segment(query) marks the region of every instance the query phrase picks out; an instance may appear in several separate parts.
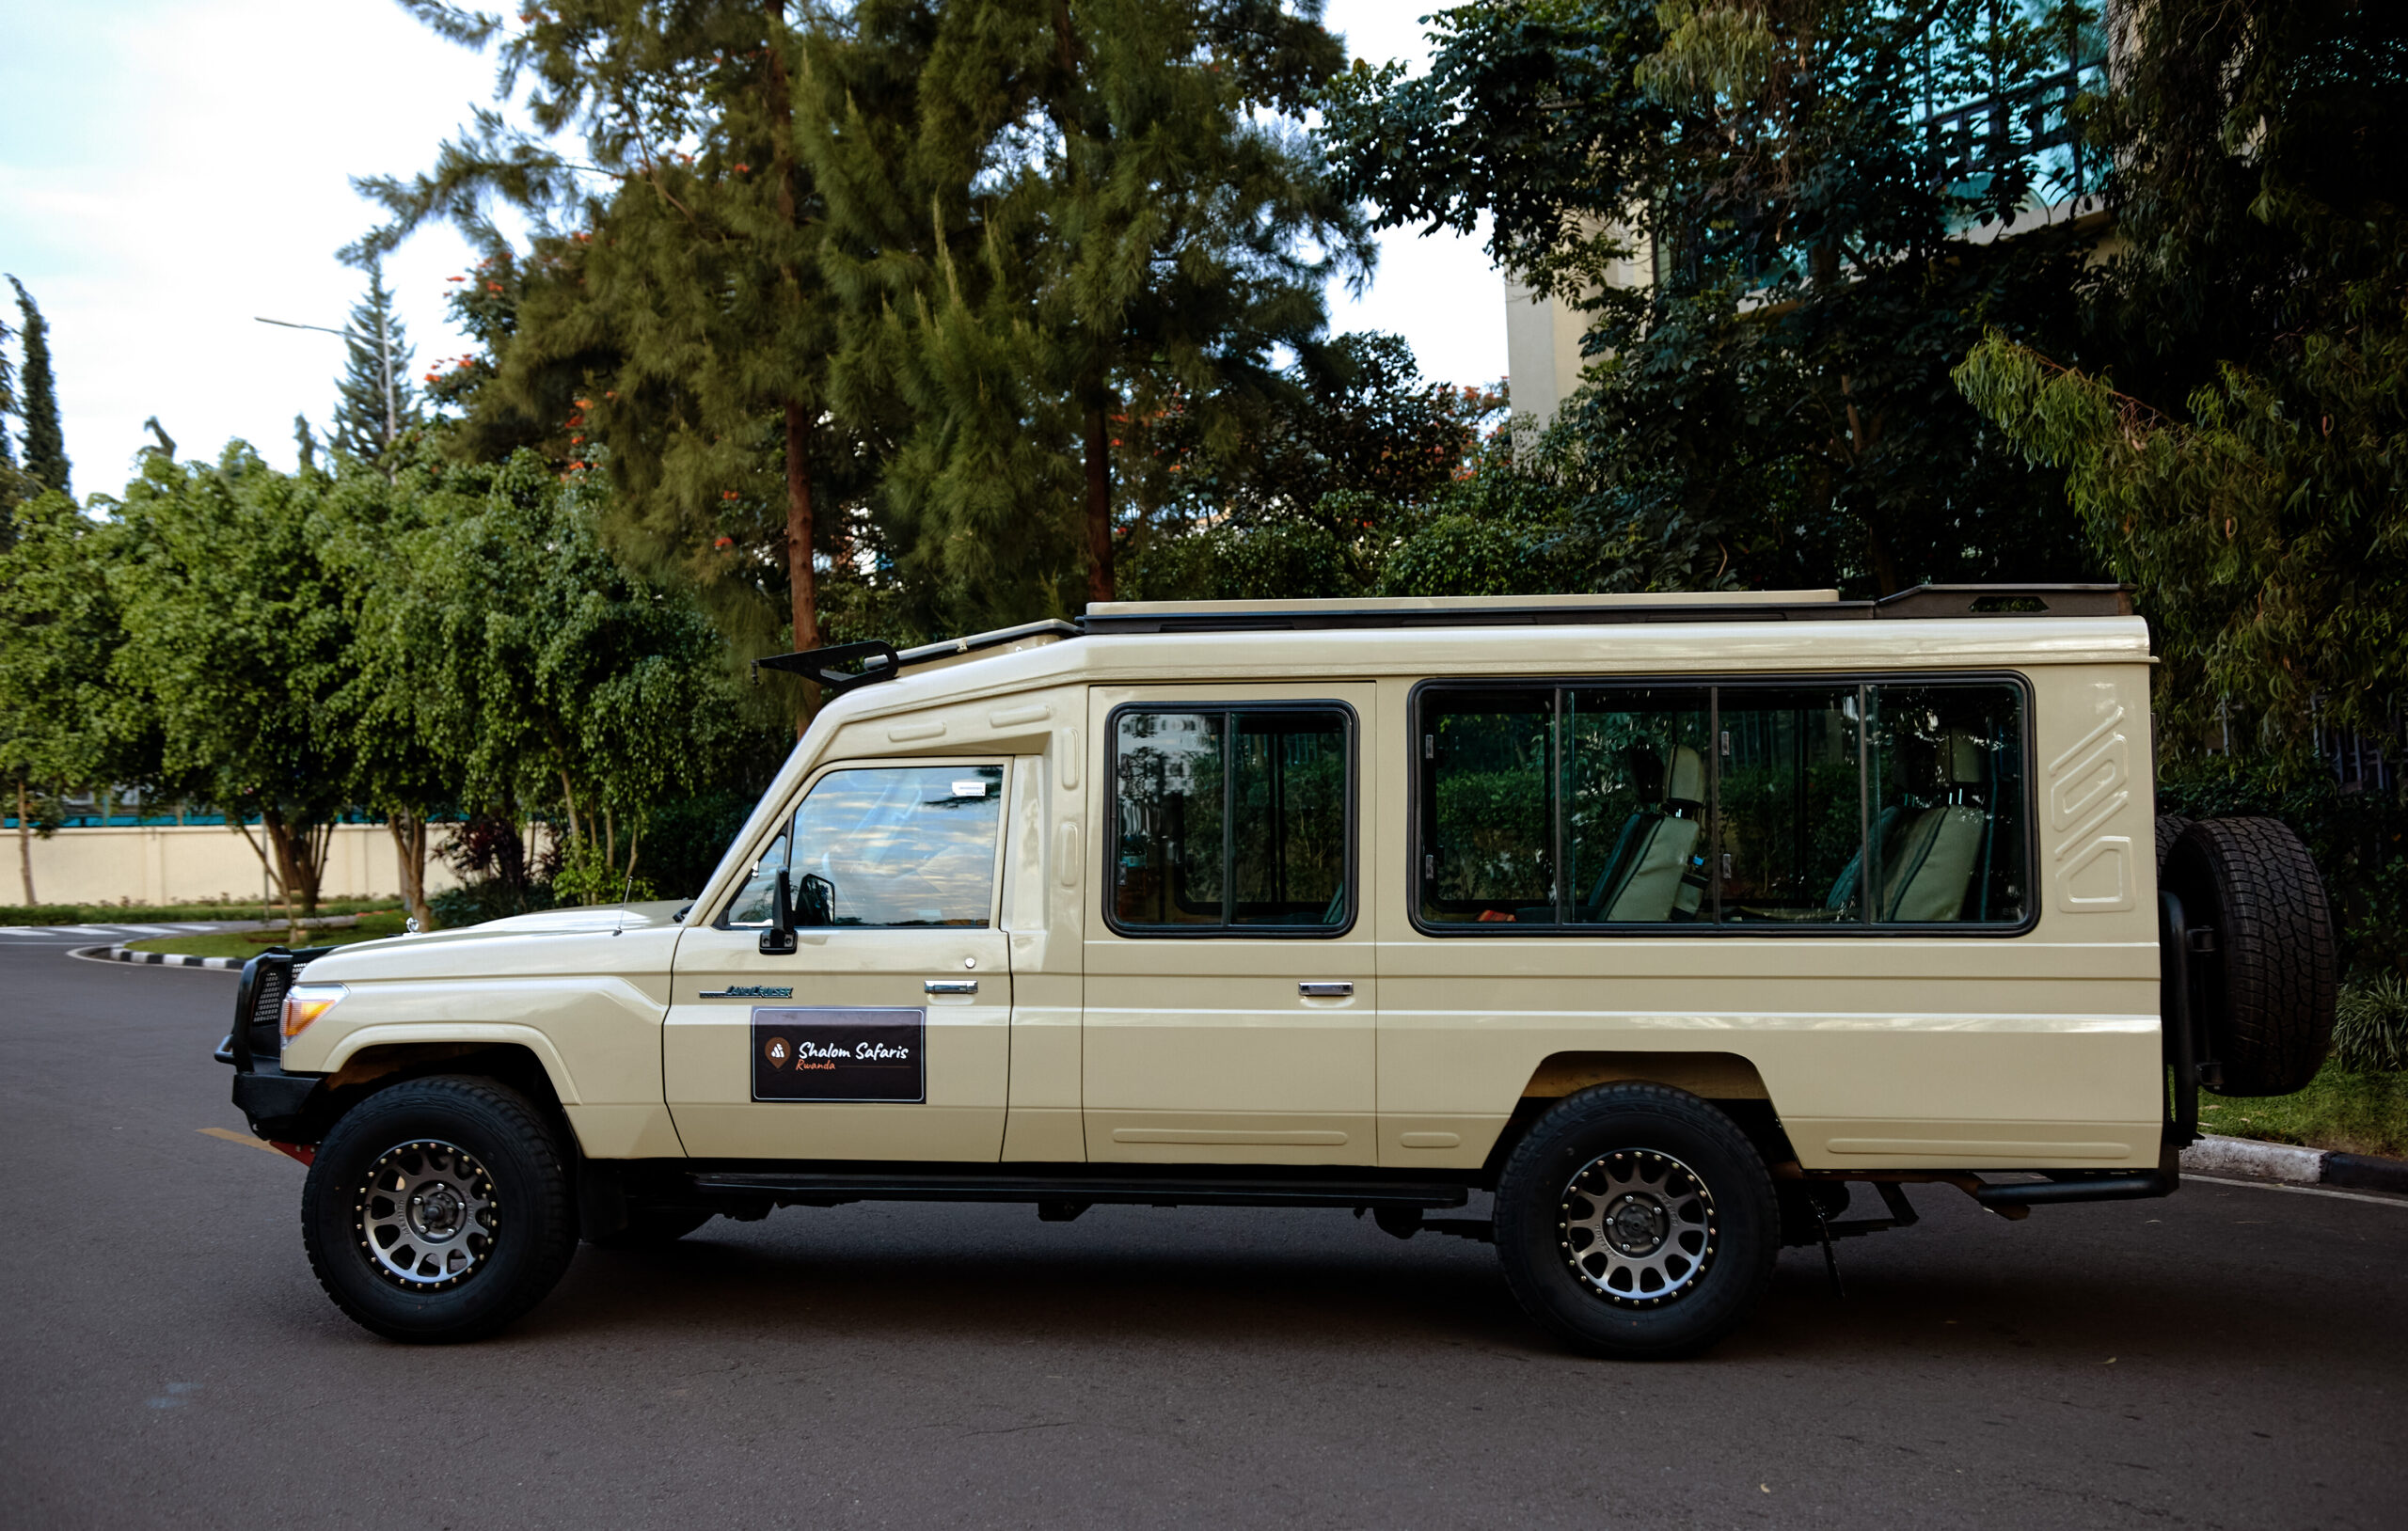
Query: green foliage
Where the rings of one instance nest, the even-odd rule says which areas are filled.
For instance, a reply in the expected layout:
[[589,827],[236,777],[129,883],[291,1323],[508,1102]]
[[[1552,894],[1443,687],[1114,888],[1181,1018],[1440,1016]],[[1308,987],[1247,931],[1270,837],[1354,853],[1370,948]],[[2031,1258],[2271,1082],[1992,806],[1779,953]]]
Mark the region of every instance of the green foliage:
[[2408,1072],[2353,1070],[2336,1060],[2327,1064],[2307,1088],[2289,1097],[2202,1101],[2201,1127],[2209,1132],[2269,1141],[2296,1144],[2330,1150],[2392,1157],[2408,1157]]
[[2322,877],[2348,968],[2358,974],[2408,971],[2408,795],[2341,791],[2324,772],[2301,770],[2295,759],[2278,755],[2251,759],[2173,755],[2161,762],[2157,788],[2158,812],[2194,818],[2265,814],[2290,824],[2309,849]]
[[109,657],[120,641],[122,623],[117,594],[111,590],[108,568],[123,545],[115,529],[86,517],[66,495],[53,490],[18,506],[13,513],[14,543],[0,553],[0,624],[10,636],[0,647],[0,774],[9,782],[58,789],[89,783],[128,764],[118,749],[120,720],[108,675]]
[[1427,76],[1359,68],[1330,88],[1328,134],[1350,187],[1378,202],[1382,224],[1425,223],[1470,231],[1486,216],[1499,264],[1592,315],[1586,388],[1561,412],[1556,458],[1571,469],[1592,535],[1618,527],[1650,564],[1645,586],[1836,586],[1886,592],[1918,581],[2079,577],[2088,562],[2050,474],[2034,470],[1979,414],[1947,402],[1946,373],[1988,325],[2065,343],[2084,237],[2064,226],[1979,244],[1954,237],[1968,224],[2013,215],[2043,188],[2031,158],[1950,184],[1935,181],[1919,121],[1927,100],[2017,89],[2087,46],[2072,6],[2028,14],[1965,0],[1903,9],[1874,0],[1653,5],[1638,0],[1549,0],[1534,5],[1464,7],[1434,17],[1438,45]]
[[2239,9],[2201,0],[2171,0],[2141,10],[2133,57],[2098,123],[2121,163],[2111,194],[2130,250],[2113,263],[2090,315],[2113,369],[2071,367],[2009,337],[1991,336],[1956,374],[1962,391],[2036,460],[2067,467],[2073,506],[2118,576],[2134,583],[2162,640],[2157,702],[2175,753],[2194,752],[2223,733],[2209,723],[2226,699],[2259,747],[2296,752],[2318,721],[2388,735],[2402,677],[2401,591],[2408,588],[2408,44],[2390,8],[2342,0],[2306,0]]
[[602,546],[596,498],[573,477],[565,481],[530,450],[499,465],[414,468],[409,487],[425,501],[419,525],[393,539],[394,562],[365,605],[363,634],[397,664],[389,682],[451,766],[458,803],[516,821],[531,803],[558,804],[566,830],[565,856],[594,852],[621,876],[638,861],[644,821],[653,803],[683,796],[716,777],[748,740],[716,634],[689,598],[622,568]]
[[2337,1066],[2354,1071],[2408,1071],[2408,982],[2397,971],[2380,973],[2344,989],[2337,1004],[2330,1058]]
[[22,318],[22,394],[16,404],[23,418],[23,471],[40,487],[71,495],[71,467],[65,450],[48,340],[48,325],[31,294],[14,276],[8,277],[15,292]]
[[347,678],[352,650],[340,585],[312,547],[308,521],[314,500],[309,484],[268,468],[247,446],[234,442],[214,466],[146,453],[141,475],[112,508],[123,546],[108,574],[121,614],[124,638],[109,662],[122,739],[138,740],[149,768],[140,774],[168,796],[200,798],[261,820],[258,849],[298,915],[312,914],[332,824],[346,803],[345,747],[327,707]]

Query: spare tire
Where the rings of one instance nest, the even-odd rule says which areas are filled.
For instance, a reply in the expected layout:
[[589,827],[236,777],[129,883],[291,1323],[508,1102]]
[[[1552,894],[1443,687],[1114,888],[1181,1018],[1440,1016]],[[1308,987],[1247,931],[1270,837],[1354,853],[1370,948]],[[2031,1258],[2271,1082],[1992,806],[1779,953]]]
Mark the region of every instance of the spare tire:
[[2244,817],[2194,821],[2177,837],[2165,859],[2163,885],[2181,900],[2187,925],[2212,929],[2211,950],[2190,953],[2203,1084],[2223,1096],[2289,1095],[2309,1083],[2323,1062],[2335,1017],[2337,984],[2337,946],[2321,880],[2306,848],[2286,824],[2271,818]]
[[2169,852],[2181,834],[2194,821],[2179,814],[2160,813],[2155,820],[2155,844],[2156,865],[2162,880]]

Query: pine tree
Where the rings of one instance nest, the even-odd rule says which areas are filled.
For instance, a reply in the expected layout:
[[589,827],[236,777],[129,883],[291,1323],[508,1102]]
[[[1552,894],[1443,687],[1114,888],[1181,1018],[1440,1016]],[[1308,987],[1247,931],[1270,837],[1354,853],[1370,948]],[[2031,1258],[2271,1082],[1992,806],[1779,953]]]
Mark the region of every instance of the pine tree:
[[[957,282],[930,294],[935,316],[919,354],[930,426],[967,445],[1005,435],[1062,455],[1077,475],[1073,513],[1088,602],[1115,596],[1117,466],[1127,424],[1180,399],[1227,438],[1251,406],[1285,387],[1272,363],[1275,349],[1317,350],[1325,326],[1324,284],[1334,274],[1367,271],[1372,255],[1359,213],[1332,187],[1298,123],[1344,60],[1343,49],[1312,14],[1291,15],[1275,0],[1098,0],[1073,7],[1056,0],[965,0],[943,10],[941,25],[960,55],[985,55],[985,68],[930,72],[928,90],[960,98],[923,100],[923,118],[962,117],[1001,94],[1011,105],[990,118],[974,162],[1001,189],[977,200],[988,291],[972,295]],[[966,471],[956,449],[930,452],[927,497],[969,513],[1030,475]],[[990,359],[1000,374],[970,388],[958,370],[974,358]],[[1041,521],[1047,506],[1022,503],[1018,518]],[[963,411],[991,417],[974,428]]]
[[401,431],[416,419],[416,401],[408,374],[414,352],[407,342],[404,327],[393,311],[392,296],[382,281],[380,261],[368,262],[370,281],[367,292],[352,309],[346,328],[347,364],[341,382],[330,438],[333,448],[367,464],[377,465],[389,452]]
[[24,421],[24,470],[38,486],[71,494],[70,464],[65,450],[49,349],[47,322],[23,283],[10,275],[23,318],[22,410]]
[[[529,417],[558,419],[566,471],[604,470],[618,491],[614,540],[644,565],[675,568],[699,582],[724,629],[753,652],[784,639],[765,631],[770,600],[783,596],[779,623],[799,649],[819,645],[816,561],[840,545],[819,506],[825,483],[859,458],[826,387],[836,304],[819,276],[816,246],[822,222],[816,188],[795,151],[795,71],[803,43],[782,5],[605,0],[566,18],[544,15],[503,45],[510,65],[546,82],[532,113],[545,134],[581,133],[586,162],[610,179],[599,191],[544,143],[513,134],[489,114],[413,182],[362,181],[395,215],[361,250],[384,249],[430,218],[450,218],[491,248],[490,272],[512,276],[508,324],[491,334],[497,377],[476,390],[469,429],[492,435]],[[490,195],[575,231],[538,239],[530,259],[513,257],[477,211]],[[784,577],[762,581],[762,560]]]
[[10,423],[18,414],[14,364],[7,346],[16,331],[4,321],[0,321],[0,552],[14,545],[16,534],[13,517],[14,507],[28,497],[30,486],[18,464]]

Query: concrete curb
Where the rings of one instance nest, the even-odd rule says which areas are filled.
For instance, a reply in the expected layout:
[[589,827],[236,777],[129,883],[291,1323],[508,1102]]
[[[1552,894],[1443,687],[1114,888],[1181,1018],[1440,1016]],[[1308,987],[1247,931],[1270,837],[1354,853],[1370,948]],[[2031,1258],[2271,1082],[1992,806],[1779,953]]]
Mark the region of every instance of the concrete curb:
[[2408,1160],[2367,1156],[2210,1135],[2181,1152],[2180,1163],[2183,1173],[2272,1180],[2293,1185],[2321,1185],[2408,1193]]
[[240,970],[247,959],[235,957],[205,957],[186,955],[137,952],[122,945],[104,947],[87,947],[71,951],[71,955],[89,960],[124,962],[144,965],[195,968],[213,970]]

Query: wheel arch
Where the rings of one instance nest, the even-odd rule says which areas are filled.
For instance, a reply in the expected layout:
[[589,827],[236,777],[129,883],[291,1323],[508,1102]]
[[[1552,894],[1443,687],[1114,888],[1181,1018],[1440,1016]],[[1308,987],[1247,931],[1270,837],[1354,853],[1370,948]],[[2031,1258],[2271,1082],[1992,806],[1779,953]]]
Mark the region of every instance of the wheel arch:
[[559,1129],[566,1144],[578,1142],[564,1107],[576,1101],[573,1090],[564,1094],[555,1075],[560,1061],[545,1041],[540,1050],[526,1040],[459,1037],[346,1041],[314,1097],[313,1130],[320,1140],[335,1121],[364,1100],[404,1081],[441,1074],[471,1075],[493,1079],[522,1095]]
[[1550,1053],[1534,1067],[1508,1120],[1492,1145],[1482,1168],[1482,1184],[1493,1189],[1507,1159],[1534,1124],[1560,1100],[1595,1085],[1619,1082],[1653,1083],[1678,1089],[1711,1103],[1739,1123],[1771,1165],[1795,1159],[1760,1070],[1744,1054],[1717,1050],[1573,1050]]

